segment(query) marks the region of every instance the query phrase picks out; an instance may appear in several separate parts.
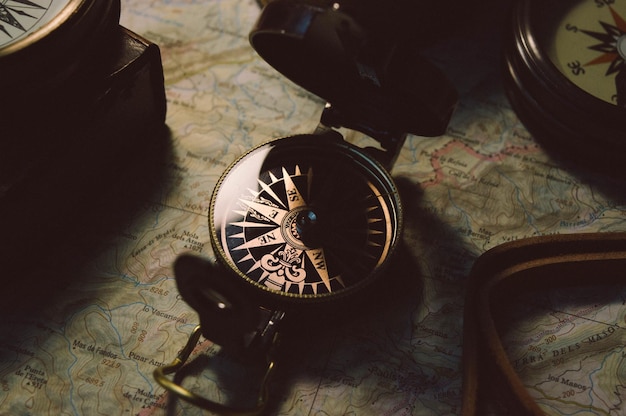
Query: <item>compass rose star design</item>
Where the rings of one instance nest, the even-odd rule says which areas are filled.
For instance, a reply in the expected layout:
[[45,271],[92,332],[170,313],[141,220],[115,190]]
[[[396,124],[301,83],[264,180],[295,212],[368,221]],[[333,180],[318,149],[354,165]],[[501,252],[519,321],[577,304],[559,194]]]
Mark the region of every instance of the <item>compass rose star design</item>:
[[601,55],[586,63],[585,66],[609,63],[609,66],[605,75],[609,75],[621,72],[624,66],[624,61],[626,58],[626,22],[613,8],[609,7],[614,23],[612,24],[606,22],[600,21],[599,22],[605,32],[598,32],[587,30],[581,30],[584,33],[602,42],[591,46],[588,48],[602,53]]
[[233,211],[234,215],[226,226],[230,230],[222,247],[227,247],[234,262],[244,275],[273,291],[312,296],[334,293],[359,282],[363,276],[367,276],[388,255],[388,221],[382,198],[370,182],[358,184],[355,180],[349,186],[341,182],[335,183],[336,176],[331,172],[325,171],[316,176],[319,183],[314,185],[313,168],[303,169],[298,165],[274,168],[262,179],[258,178],[258,189],[251,189],[239,198]]
[[[38,17],[28,12],[31,10],[47,10],[44,6],[40,5],[28,0],[0,0],[0,22],[3,22],[25,33],[27,30],[20,22],[16,16],[18,16],[29,19],[33,19],[30,22],[35,23]],[[0,23],[0,31],[10,38],[14,38],[13,37],[7,28]]]
[[[259,280],[269,287],[281,291],[288,291],[292,284],[298,285],[301,295],[305,285],[306,271],[302,266],[304,253],[310,261],[320,282],[311,285],[315,293],[318,286],[321,282],[328,292],[332,291],[331,280],[336,279],[341,285],[341,276],[330,276],[326,267],[323,249],[307,247],[301,240],[302,236],[295,230],[295,222],[299,213],[306,211],[307,202],[293,179],[302,176],[306,178],[305,188],[309,188],[313,175],[311,170],[303,172],[296,165],[294,175],[289,174],[283,166],[281,170],[282,177],[278,177],[271,173],[268,183],[259,180],[261,191],[267,196],[268,200],[259,199],[259,193],[251,190],[254,200],[241,199],[241,202],[249,209],[243,214],[258,213],[266,222],[270,229],[266,232],[252,240],[232,249],[234,250],[253,249],[263,246],[278,246],[282,248],[265,255],[256,261],[249,272],[256,269],[261,268],[263,273]],[[283,198],[275,193],[272,186],[279,182],[284,183]],[[231,224],[246,227],[259,227],[263,224],[249,222],[245,221]],[[286,228],[284,233],[277,231],[281,226]],[[238,234],[233,236],[240,238],[244,234]]]

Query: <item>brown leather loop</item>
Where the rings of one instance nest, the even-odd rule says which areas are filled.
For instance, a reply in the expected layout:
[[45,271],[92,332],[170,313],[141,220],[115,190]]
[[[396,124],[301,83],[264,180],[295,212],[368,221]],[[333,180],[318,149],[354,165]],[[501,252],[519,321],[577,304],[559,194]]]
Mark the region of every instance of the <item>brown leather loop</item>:
[[530,290],[622,283],[623,272],[626,268],[626,233],[589,233],[535,237],[504,244],[485,253],[476,261],[470,276],[464,313],[463,392],[462,416],[482,415],[481,404],[488,396],[497,397],[498,402],[513,414],[537,416],[544,416],[543,412],[527,391],[511,364],[502,344],[495,319],[498,310],[505,306],[510,294]]

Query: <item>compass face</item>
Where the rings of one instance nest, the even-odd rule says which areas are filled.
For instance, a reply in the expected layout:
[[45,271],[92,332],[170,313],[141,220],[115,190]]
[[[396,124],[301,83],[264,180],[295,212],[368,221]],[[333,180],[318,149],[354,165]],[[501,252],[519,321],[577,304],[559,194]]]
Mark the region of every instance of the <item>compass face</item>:
[[397,243],[401,221],[399,196],[389,176],[382,167],[349,145],[325,142],[319,136],[296,136],[272,142],[255,149],[236,162],[223,176],[213,197],[210,219],[214,246],[218,255],[235,273],[260,290],[283,296],[302,299],[321,298],[348,293],[364,285],[379,275],[382,267],[389,258]]
[[565,11],[556,27],[550,57],[553,62],[567,78],[581,89],[602,100],[612,104],[625,101],[619,85],[626,83],[626,67],[624,63],[626,54],[626,0],[580,0],[572,3],[571,7]]
[[37,32],[51,23],[66,7],[70,3],[77,3],[73,0],[0,0],[0,49],[7,47]]

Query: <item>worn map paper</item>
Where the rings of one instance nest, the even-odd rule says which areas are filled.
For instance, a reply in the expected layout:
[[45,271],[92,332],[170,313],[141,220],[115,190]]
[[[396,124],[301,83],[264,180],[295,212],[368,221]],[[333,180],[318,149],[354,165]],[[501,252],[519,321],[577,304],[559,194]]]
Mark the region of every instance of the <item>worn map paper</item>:
[[[121,24],[161,46],[168,108],[166,123],[171,132],[171,154],[162,167],[165,173],[161,189],[131,216],[70,284],[53,294],[45,307],[2,317],[0,324],[0,415],[166,415],[198,415],[203,413],[185,402],[173,402],[152,376],[154,369],[172,361],[198,322],[198,316],[178,295],[171,264],[178,255],[190,252],[213,260],[207,220],[210,198],[218,179],[227,166],[251,147],[274,138],[314,131],[325,102],[287,80],[256,55],[246,38],[261,9],[253,0],[123,0]],[[401,190],[404,205],[406,249],[395,272],[401,274],[381,297],[354,317],[338,317],[323,329],[304,327],[281,357],[272,387],[271,415],[459,415],[461,402],[462,318],[466,281],[474,260],[486,250],[512,240],[545,234],[626,230],[624,187],[613,187],[605,180],[573,172],[552,156],[526,130],[507,101],[501,83],[501,63],[495,22],[494,29],[447,42],[428,51],[434,62],[443,68],[458,88],[461,99],[446,134],[438,138],[409,137],[392,172]],[[547,296],[515,300],[523,314],[514,318],[506,340],[511,358],[532,394],[549,414],[621,415],[626,411],[623,398],[626,375],[624,329],[626,291],[620,288],[595,296]],[[206,370],[190,380],[187,387],[216,400],[229,400],[241,390],[254,392],[254,383],[232,383]],[[217,346],[202,337],[191,358],[216,356]],[[344,132],[347,140],[359,144],[368,140],[360,134]],[[248,382],[246,368],[238,370]],[[219,360],[218,369],[230,365]]]

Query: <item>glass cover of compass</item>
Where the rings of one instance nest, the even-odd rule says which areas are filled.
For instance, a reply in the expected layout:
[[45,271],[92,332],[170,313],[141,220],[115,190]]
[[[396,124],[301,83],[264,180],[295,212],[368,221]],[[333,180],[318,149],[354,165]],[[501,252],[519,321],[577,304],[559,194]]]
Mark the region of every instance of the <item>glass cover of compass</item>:
[[303,135],[277,140],[253,149],[241,158],[222,176],[213,195],[210,213],[212,242],[218,257],[223,263],[259,293],[276,299],[314,301],[352,293],[366,286],[380,275],[398,242],[401,225],[401,206],[397,191],[387,172],[381,165],[358,149],[345,142],[316,135]]
[[[37,39],[42,37],[59,24],[59,21],[64,19],[66,14],[72,12],[72,9],[82,2],[74,0],[0,0],[0,52],[1,50],[34,35]],[[70,5],[74,7],[67,7]]]

